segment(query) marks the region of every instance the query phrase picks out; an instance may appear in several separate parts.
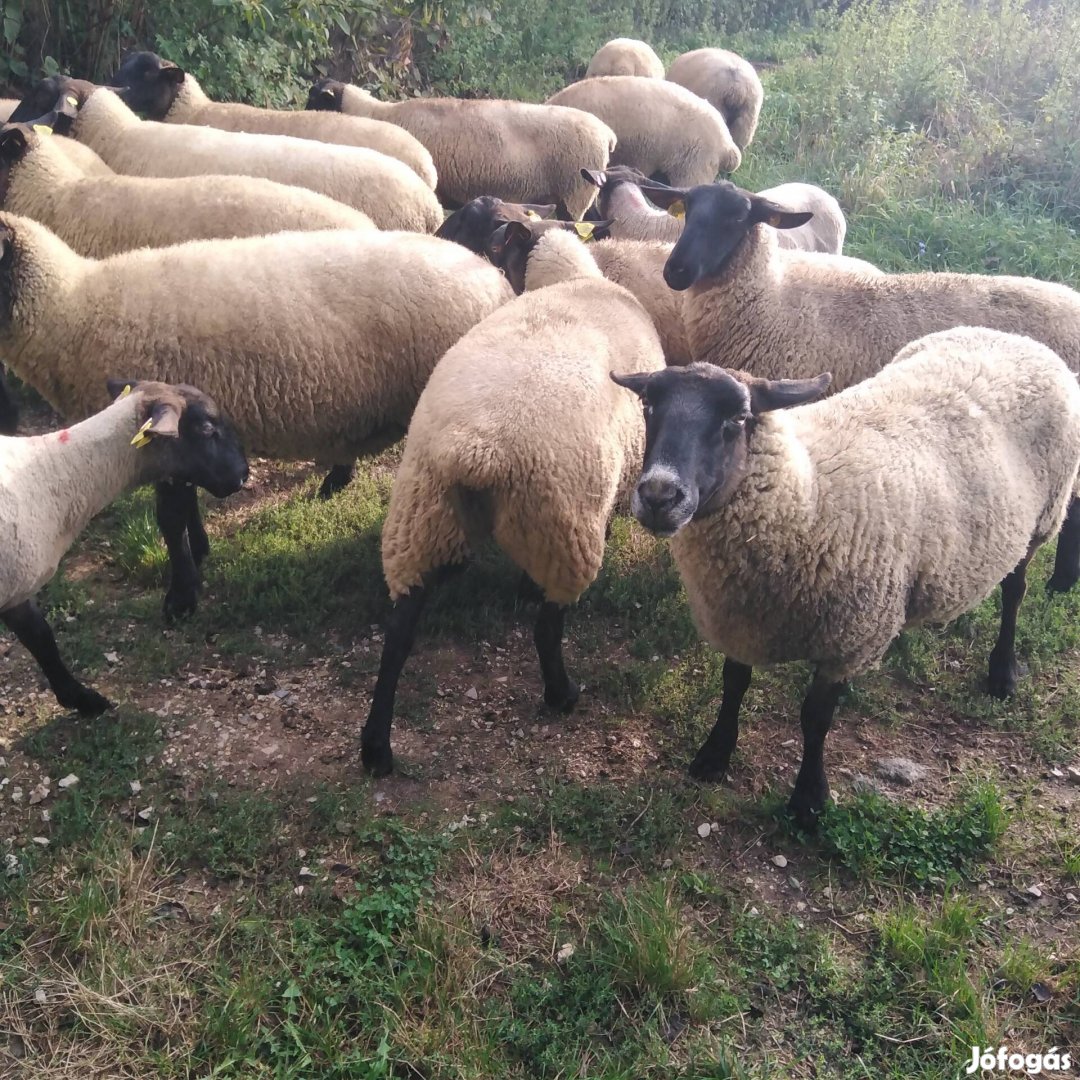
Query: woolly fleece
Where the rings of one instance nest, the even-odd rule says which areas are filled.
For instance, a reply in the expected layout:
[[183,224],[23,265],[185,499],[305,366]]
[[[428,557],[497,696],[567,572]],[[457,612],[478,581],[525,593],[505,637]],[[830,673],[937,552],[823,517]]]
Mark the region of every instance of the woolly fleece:
[[652,48],[646,42],[635,39],[617,38],[609,41],[599,48],[589,63],[585,77],[614,76],[633,76],[663,79],[665,74],[663,63]]
[[[549,601],[565,605],[575,600],[595,578],[602,564],[606,524],[619,495],[629,490],[636,476],[645,445],[640,404],[609,380],[608,371],[651,371],[664,365],[661,347],[647,314],[626,290],[593,276],[544,285],[504,306],[467,334],[441,360],[417,404],[382,535],[383,568],[393,600],[399,598],[436,567],[460,562],[488,534],[534,580]],[[580,242],[570,234],[553,232],[541,238],[530,258],[546,264],[542,280],[554,278],[557,259],[565,255],[566,273],[572,277],[588,269],[579,257]]]
[[115,171],[136,176],[174,177],[213,174],[257,176],[313,190],[366,213],[379,228],[435,232],[444,216],[432,190],[402,162],[370,149],[326,144],[284,136],[228,132],[209,127],[141,121],[112,91],[97,88],[80,108],[71,134],[92,149]]
[[[741,161],[740,151],[732,140],[722,115],[708,103],[684,88],[665,81],[627,76],[608,76],[584,79],[567,87],[548,99],[547,104],[569,106],[595,114],[616,133],[617,141],[610,164],[627,164],[649,176],[663,174],[671,185],[681,187],[713,182],[719,173],[730,173],[737,169]],[[583,162],[577,162],[578,168],[589,167]]]
[[394,441],[405,430],[418,396],[440,356],[469,329],[513,295],[497,269],[459,245],[415,233],[349,231],[282,233],[267,237],[193,242],[166,248],[137,250],[96,262],[79,257],[42,226],[27,219],[0,212],[0,224],[13,230],[13,258],[0,277],[0,309],[12,312],[0,328],[0,358],[65,416],[80,417],[104,404],[106,377],[116,375],[199,385],[233,418],[248,451],[284,459],[341,462]]
[[605,169],[617,142],[613,131],[588,111],[501,100],[461,100],[449,98],[418,98],[394,103],[382,102],[358,87],[347,85],[342,90],[342,111],[350,115],[370,117],[400,125],[418,139],[432,154],[438,175],[438,194],[445,203],[460,205],[480,195],[492,195],[509,202],[556,203],[575,219],[580,219],[593,201],[596,189],[581,177],[580,168]]
[[703,48],[682,54],[672,64],[667,74],[667,79],[688,89],[711,104],[723,115],[733,139],[740,149],[744,149],[752,140],[756,130],[764,95],[762,84],[753,65],[733,52],[714,48]]
[[808,659],[827,681],[842,681],[876,664],[899,631],[926,622],[947,622],[976,605],[1035,547],[1049,539],[1060,526],[1080,465],[1080,392],[1075,378],[1053,352],[1030,339],[964,326],[914,342],[876,377],[824,401],[761,416],[749,438],[747,469],[732,498],[712,516],[689,523],[670,544],[700,633],[727,656],[750,666]]
[[63,138],[30,134],[25,154],[12,166],[3,209],[43,223],[79,254],[96,259],[140,247],[160,247],[192,240],[262,235],[287,230],[375,229],[367,215],[312,191],[254,177],[208,176],[173,178],[132,177],[108,172],[106,176],[87,175],[63,153],[62,146],[81,146]]

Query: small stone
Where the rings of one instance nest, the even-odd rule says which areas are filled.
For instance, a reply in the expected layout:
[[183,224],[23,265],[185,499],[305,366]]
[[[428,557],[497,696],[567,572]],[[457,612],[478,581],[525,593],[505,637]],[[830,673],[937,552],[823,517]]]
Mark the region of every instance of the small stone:
[[781,869],[787,867],[788,861],[784,855],[779,854],[771,858],[771,862],[777,867]]
[[39,987],[34,994],[34,999],[37,1004],[45,1004],[47,1000],[47,996],[45,990]]
[[710,834],[712,830],[711,824],[707,822],[702,822],[697,828],[698,835],[702,838],[707,838]]
[[28,801],[30,805],[36,805],[49,796],[50,792],[49,788],[43,784],[39,784],[31,790]]
[[119,663],[119,655],[116,651],[104,652],[104,657],[110,665],[115,665]]
[[803,901],[798,901],[795,906],[797,911],[802,912],[806,910],[807,904]]
[[881,758],[877,763],[876,771],[880,777],[895,783],[910,786],[922,780],[928,775],[929,771],[927,767],[903,757]]
[[1011,916],[1015,914],[1015,908],[1010,906],[1005,909],[1005,913],[1007,916]]
[[465,697],[470,700],[477,701],[479,696],[476,687],[470,687],[465,693]]
[[1069,766],[1066,770],[1066,777],[1069,782],[1076,785],[1080,785],[1080,767],[1076,766]]
[[306,887],[302,884],[295,886],[293,890],[294,895],[299,896],[303,894],[305,888]]
[[1077,896],[1072,892],[1066,892],[1066,898],[1069,902],[1073,903],[1077,903]]
[[5,873],[7,877],[16,876],[20,871],[20,866],[18,858],[11,852],[5,854]]
[[1043,896],[1042,889],[1037,885],[1032,885],[1026,890],[1027,894],[1037,899],[1041,898]]
[[756,906],[752,906],[748,912],[748,916],[753,917],[760,917],[760,912]]
[[14,785],[11,790],[10,798],[13,803],[20,803],[23,801],[24,793],[22,787],[18,785]]
[[662,869],[671,869],[673,865],[673,860],[669,858],[663,861],[662,865]]
[[831,901],[833,898],[833,891],[831,886],[827,886],[822,890],[822,894],[825,899]]
[[137,812],[137,817],[144,821],[150,821],[153,816],[154,812],[153,806],[149,806],[142,809]]
[[575,952],[575,948],[572,943],[566,942],[558,950],[555,958],[558,963],[564,963],[572,957]]
[[307,866],[302,866],[299,871],[299,877],[305,879],[313,880],[316,876],[312,870]]
[[140,781],[136,780],[129,781],[129,787],[132,795],[136,795],[142,792],[142,786]]
[[73,773],[70,773],[59,780],[57,786],[62,789],[66,789],[79,783],[79,777]]

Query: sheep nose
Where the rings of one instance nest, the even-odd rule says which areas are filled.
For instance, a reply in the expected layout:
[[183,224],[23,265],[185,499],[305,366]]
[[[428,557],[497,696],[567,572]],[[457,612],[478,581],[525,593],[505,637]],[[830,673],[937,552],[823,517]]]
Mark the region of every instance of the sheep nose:
[[665,265],[663,272],[664,280],[671,289],[678,291],[682,291],[688,288],[692,283],[692,275],[689,269],[685,266],[673,263],[669,260]]
[[642,504],[654,515],[662,514],[677,505],[686,496],[683,488],[671,478],[660,476],[645,477],[640,481],[637,489],[639,498]]

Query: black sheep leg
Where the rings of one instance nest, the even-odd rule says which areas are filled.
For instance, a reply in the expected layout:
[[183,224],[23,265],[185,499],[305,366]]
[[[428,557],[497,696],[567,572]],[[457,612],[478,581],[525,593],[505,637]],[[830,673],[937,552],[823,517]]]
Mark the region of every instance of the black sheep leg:
[[1020,562],[1014,570],[1001,582],[1002,598],[1001,626],[998,638],[989,658],[988,690],[991,695],[1000,698],[1006,698],[1014,694],[1018,675],[1015,651],[1015,637],[1018,612],[1026,590],[1026,570],[1030,556]]
[[1057,545],[1054,568],[1046,587],[1049,592],[1068,592],[1080,579],[1080,499],[1074,497],[1071,501],[1057,541]]
[[580,695],[580,690],[576,683],[568,677],[564,662],[562,647],[566,607],[545,600],[541,606],[534,627],[534,638],[544,683],[544,700],[547,705],[565,712],[572,710]]
[[0,612],[0,618],[32,655],[39,665],[61,706],[76,710],[82,715],[95,716],[110,708],[110,703],[106,698],[80,683],[66,666],[60,656],[52,630],[36,603],[32,599]]
[[336,464],[332,466],[325,476],[318,493],[318,497],[323,500],[329,499],[338,492],[344,489],[353,479],[355,472],[355,460],[346,464]]
[[804,743],[803,758],[788,808],[800,828],[810,831],[814,829],[829,797],[829,788],[823,761],[823,748],[839,698],[845,686],[844,682],[828,682],[817,672],[802,705],[800,717]]
[[423,583],[415,586],[396,601],[387,620],[380,666],[369,715],[361,734],[361,759],[366,770],[375,777],[385,776],[393,770],[393,757],[390,738],[397,686],[404,666],[413,649],[417,624],[430,590],[464,568],[464,563],[439,568],[425,576]]
[[12,396],[2,369],[0,367],[0,435],[15,435],[17,430],[19,414],[17,405]]
[[201,567],[209,554],[210,547],[209,540],[202,520],[198,498],[198,491],[193,485],[185,484],[182,489],[187,501],[188,522],[187,527],[189,545],[196,567]]
[[721,781],[728,769],[731,756],[737,744],[739,728],[739,712],[744,695],[751,682],[753,667],[725,658],[723,669],[723,693],[715,724],[706,740],[696,754],[688,769],[691,776],[702,781]]
[[[168,552],[170,565],[169,583],[165,595],[163,607],[167,619],[191,615],[197,607],[200,577],[189,534],[193,514],[198,519],[197,492],[193,489],[167,480],[156,484],[156,512],[157,522]],[[198,533],[206,544],[205,532],[199,519],[197,527]]]

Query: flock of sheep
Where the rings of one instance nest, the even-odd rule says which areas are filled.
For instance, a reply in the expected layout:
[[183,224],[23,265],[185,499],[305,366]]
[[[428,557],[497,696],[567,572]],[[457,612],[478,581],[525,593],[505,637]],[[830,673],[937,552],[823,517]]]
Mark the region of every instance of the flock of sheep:
[[[799,181],[754,194],[716,176],[736,170],[757,123],[764,94],[751,64],[718,48],[684,54],[667,71],[647,44],[619,38],[599,49],[585,76],[544,103],[420,98],[389,104],[333,79],[316,83],[303,113],[211,102],[189,73],[149,52],[128,56],[107,88],[58,75],[36,84],[0,127],[0,360],[65,416],[83,422],[40,437],[0,439],[0,616],[36,658],[61,704],[94,715],[109,705],[68,671],[34,598],[86,522],[127,488],[153,482],[170,564],[166,614],[193,611],[208,545],[195,491],[200,486],[223,498],[245,483],[248,452],[324,465],[323,498],[348,484],[356,460],[408,435],[382,535],[383,566],[393,605],[361,751],[369,772],[389,773],[395,692],[427,594],[489,537],[509,555],[541,601],[534,632],[547,705],[568,711],[579,697],[561,654],[565,613],[599,574],[610,514],[628,498],[640,523],[671,541],[699,631],[726,656],[718,722],[690,767],[702,780],[722,777],[737,741],[739,708],[755,665],[805,659],[816,671],[801,711],[805,750],[790,809],[809,828],[829,797],[822,748],[844,682],[876,663],[905,626],[950,620],[1003,584],[1002,626],[989,663],[989,692],[1006,697],[1016,687],[1015,628],[1029,558],[1061,530],[1050,590],[1065,591],[1080,578],[1080,294],[1036,279],[939,273],[890,274],[842,254],[845,217],[829,193]],[[14,435],[16,410],[4,391],[0,421]]]

